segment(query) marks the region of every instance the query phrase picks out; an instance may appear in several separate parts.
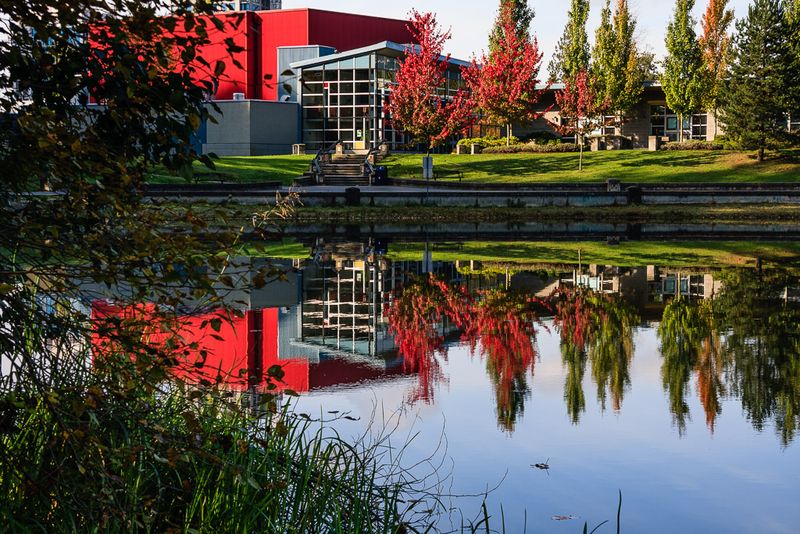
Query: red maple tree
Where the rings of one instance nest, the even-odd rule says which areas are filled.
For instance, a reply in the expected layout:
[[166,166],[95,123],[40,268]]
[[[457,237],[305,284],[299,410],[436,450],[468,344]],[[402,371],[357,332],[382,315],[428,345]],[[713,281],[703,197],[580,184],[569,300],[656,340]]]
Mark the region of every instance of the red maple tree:
[[595,130],[603,124],[603,116],[609,105],[607,101],[600,101],[595,90],[595,79],[585,70],[580,70],[573,81],[567,80],[564,88],[556,93],[556,101],[560,111],[560,117],[557,122],[553,122],[556,129],[564,135],[574,135],[580,151],[579,162],[579,171],[582,170],[582,160],[585,136]]
[[450,137],[467,129],[473,122],[474,106],[468,92],[460,88],[454,93],[448,90],[447,72],[450,56],[443,56],[444,44],[452,36],[450,31],[442,31],[433,13],[422,13],[412,10],[410,23],[408,27],[417,45],[409,46],[396,74],[396,81],[388,98],[386,109],[388,121],[411,136],[414,140],[427,145],[428,153]]
[[498,17],[497,25],[501,30],[501,37],[495,47],[488,56],[484,53],[481,58],[480,66],[474,57],[470,68],[463,69],[462,73],[474,101],[488,120],[507,125],[507,144],[511,143],[512,123],[532,121],[541,116],[545,112],[536,110],[538,104],[549,86],[538,88],[540,82],[538,78],[542,57],[536,38],[529,39],[526,32],[520,30],[514,19],[514,7],[512,2],[503,2]]

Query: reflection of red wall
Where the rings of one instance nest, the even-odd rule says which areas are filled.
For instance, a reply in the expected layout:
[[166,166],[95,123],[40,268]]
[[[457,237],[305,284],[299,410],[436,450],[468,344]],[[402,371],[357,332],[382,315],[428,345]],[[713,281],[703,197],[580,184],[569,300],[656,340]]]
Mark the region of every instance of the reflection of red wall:
[[387,369],[377,368],[362,364],[349,362],[339,359],[325,360],[312,366],[309,373],[309,383],[310,389],[318,389],[347,384],[353,384],[407,374],[401,364]]
[[[309,390],[309,363],[305,360],[279,360],[278,349],[278,308],[246,312],[243,317],[228,317],[217,312],[181,318],[178,333],[184,347],[197,342],[197,348],[190,350],[188,355],[176,354],[179,364],[173,371],[176,376],[192,382],[207,380],[215,384],[218,377],[222,377],[222,382],[232,388],[243,389],[248,387],[248,377],[255,376],[255,383],[264,387],[268,369],[279,364],[285,374],[282,383],[276,383],[278,390],[291,389],[302,393]],[[137,316],[146,320],[147,310],[132,312],[130,308],[121,309],[98,302],[93,304],[92,319],[96,326],[104,317]],[[162,345],[172,334],[155,330],[149,334],[148,341],[156,346]],[[108,348],[108,342],[96,334],[92,339],[96,354]],[[203,367],[194,366],[201,359],[201,350],[208,351]],[[221,318],[218,332],[212,327],[211,320]]]

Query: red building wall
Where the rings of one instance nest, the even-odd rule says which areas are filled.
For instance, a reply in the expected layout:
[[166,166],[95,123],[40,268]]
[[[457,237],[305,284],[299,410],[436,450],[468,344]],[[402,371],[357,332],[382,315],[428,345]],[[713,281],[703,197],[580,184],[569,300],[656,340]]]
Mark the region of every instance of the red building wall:
[[[278,90],[278,48],[284,46],[324,45],[343,51],[371,45],[386,40],[402,43],[411,42],[411,35],[406,26],[406,21],[311,9],[291,9],[284,10],[215,15],[227,18],[224,31],[218,31],[211,24],[207,24],[211,43],[198,52],[212,65],[218,60],[224,60],[227,66],[221,80],[215,98],[219,100],[232,99],[235,92],[243,92],[247,99],[277,100]],[[225,41],[229,37],[233,37],[235,44],[246,49],[233,55],[243,68],[237,67],[226,50]],[[232,22],[234,17],[245,15],[243,19],[234,29]]]

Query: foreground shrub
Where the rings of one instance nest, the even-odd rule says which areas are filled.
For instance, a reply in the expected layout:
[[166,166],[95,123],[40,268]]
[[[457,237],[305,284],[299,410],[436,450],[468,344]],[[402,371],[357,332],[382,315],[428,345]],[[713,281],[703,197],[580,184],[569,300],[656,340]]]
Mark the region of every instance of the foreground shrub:
[[523,153],[556,153],[575,152],[579,151],[579,145],[571,143],[545,144],[528,143],[524,144],[514,145],[508,147],[504,146],[496,147],[490,147],[483,150],[483,154],[500,154]]
[[687,140],[689,141],[677,142],[673,142],[665,143],[662,147],[663,150],[673,151],[694,150],[722,150],[724,147],[722,143],[716,142],[697,140]]

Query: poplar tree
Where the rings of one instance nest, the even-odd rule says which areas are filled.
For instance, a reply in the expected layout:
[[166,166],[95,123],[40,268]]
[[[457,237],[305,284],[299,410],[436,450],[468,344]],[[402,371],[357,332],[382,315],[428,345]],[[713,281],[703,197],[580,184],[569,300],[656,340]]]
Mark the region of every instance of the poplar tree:
[[667,106],[679,116],[679,140],[683,142],[683,118],[701,109],[704,90],[704,69],[701,49],[694,30],[695,21],[690,12],[695,4],[695,0],[676,0],[674,15],[668,26],[666,40],[667,55],[664,62],[664,70],[661,80],[666,97]]
[[601,15],[601,23],[596,32],[593,69],[598,81],[598,98],[607,103],[610,111],[622,119],[639,100],[643,91],[644,71],[641,67],[638,50],[634,38],[636,22],[630,13],[627,0],[617,0],[616,8],[612,19],[610,0],[607,0]]
[[[725,76],[730,49],[731,37],[728,31],[734,17],[732,11],[727,8],[728,0],[709,0],[706,10],[701,22],[702,34],[699,40],[706,70],[707,79],[705,85],[704,105],[706,109],[714,112],[715,118],[718,113],[718,99],[722,81]],[[714,135],[716,138],[716,119],[715,121]]]
[[764,161],[765,150],[770,144],[783,140],[787,134],[786,114],[792,103],[789,90],[795,82],[794,61],[789,35],[789,23],[781,0],[755,0],[749,7],[747,17],[737,23],[729,75],[723,87],[721,108],[727,134],[747,149],[758,149],[758,161]]
[[571,0],[571,5],[568,15],[568,20],[562,36],[559,41],[554,55],[548,68],[551,81],[574,81],[579,72],[588,70],[589,66],[590,52],[586,27],[590,6],[589,0]]
[[[505,6],[509,5],[512,13],[512,17],[515,23],[518,35],[523,35],[526,41],[530,39],[529,29],[535,15],[534,11],[528,4],[528,0],[501,0],[499,12],[502,12]],[[504,34],[504,29],[497,18],[495,22],[489,37],[489,50],[492,54],[496,49]]]
[[639,68],[637,47],[634,38],[636,23],[630,12],[627,0],[617,0],[617,4],[613,22],[615,43],[613,62],[614,75],[610,102],[611,108],[618,116],[622,117],[638,103],[643,92],[643,74]]
[[602,101],[610,100],[610,87],[614,85],[612,78],[615,74],[613,70],[615,41],[614,29],[612,22],[612,14],[610,0],[606,0],[605,4],[601,12],[601,21],[595,33],[595,43],[592,52],[592,72],[595,76],[597,87],[597,98]]

